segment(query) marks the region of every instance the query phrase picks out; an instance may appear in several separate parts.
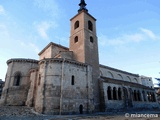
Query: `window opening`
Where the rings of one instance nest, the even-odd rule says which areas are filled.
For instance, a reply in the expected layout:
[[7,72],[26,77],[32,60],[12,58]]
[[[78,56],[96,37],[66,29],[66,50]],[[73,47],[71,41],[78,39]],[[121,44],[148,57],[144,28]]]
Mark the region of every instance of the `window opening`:
[[79,26],[79,21],[76,21],[74,27],[74,29],[77,29]]
[[108,100],[109,100],[113,99],[111,97],[111,87],[109,85],[107,92],[108,96]]
[[21,75],[22,74],[19,73],[15,74],[14,81],[14,86],[19,86],[20,84]]
[[93,31],[93,25],[91,21],[88,21],[88,29],[92,31]]
[[78,41],[78,36],[76,36],[74,40],[75,43],[79,42]]
[[74,76],[72,76],[71,81],[71,85],[72,85],[76,84],[74,82],[74,78],[75,80]]
[[93,37],[90,37],[90,42],[93,43],[94,39],[93,41]]

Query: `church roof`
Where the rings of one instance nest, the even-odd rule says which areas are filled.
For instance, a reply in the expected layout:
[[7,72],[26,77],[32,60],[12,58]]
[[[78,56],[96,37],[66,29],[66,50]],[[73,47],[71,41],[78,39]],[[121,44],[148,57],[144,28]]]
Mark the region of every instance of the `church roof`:
[[26,62],[37,63],[37,65],[39,61],[34,59],[30,59],[20,58],[14,58],[7,60],[7,64],[9,64],[13,62]]
[[121,85],[128,86],[128,85],[132,87],[145,89],[152,90],[154,89],[152,88],[150,88],[141,84],[137,83],[130,82],[121,80],[113,79],[114,78],[109,78],[101,76],[100,77],[101,82],[109,83]]
[[66,47],[59,44],[58,44],[51,42],[37,55],[40,55],[48,48],[52,45],[65,49],[68,50],[70,49]]
[[114,71],[119,72],[130,75],[137,77],[139,77],[139,74],[135,74],[121,70],[107,66],[99,64],[101,65],[98,65],[102,68],[106,68]]
[[60,63],[64,62],[73,64],[81,66],[83,66],[87,67],[88,65],[88,64],[80,62],[74,60],[68,59],[64,58],[66,59],[62,58],[46,58],[41,60],[40,60],[39,64],[40,62],[40,64],[46,62],[44,61],[49,61],[50,63],[53,62],[62,62]]

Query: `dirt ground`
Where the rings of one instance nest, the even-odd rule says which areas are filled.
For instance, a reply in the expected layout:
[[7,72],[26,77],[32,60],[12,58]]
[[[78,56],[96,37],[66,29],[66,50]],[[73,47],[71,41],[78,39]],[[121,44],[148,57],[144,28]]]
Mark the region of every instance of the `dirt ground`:
[[123,112],[115,113],[117,112],[98,113],[94,114],[72,115],[46,115],[40,114],[34,111],[33,108],[23,106],[0,106],[0,120],[160,120],[160,111],[147,111],[131,112],[127,113]]

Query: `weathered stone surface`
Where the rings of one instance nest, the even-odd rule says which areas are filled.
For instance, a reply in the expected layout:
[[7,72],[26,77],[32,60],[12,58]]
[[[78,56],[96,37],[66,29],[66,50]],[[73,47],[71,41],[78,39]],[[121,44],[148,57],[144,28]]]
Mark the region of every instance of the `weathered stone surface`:
[[85,10],[81,10],[78,14],[71,19],[71,26],[70,47],[68,48],[51,42],[39,53],[40,59],[39,61],[30,59],[11,59],[7,61],[8,67],[5,83],[2,94],[2,98],[0,104],[7,105],[25,105],[34,107],[35,111],[40,113],[47,114],[75,114],[92,113],[98,111],[102,111],[103,112],[113,110],[119,111],[124,109],[125,110],[137,108],[158,108],[158,104],[156,99],[154,90],[141,84],[141,79],[138,74],[134,74],[99,64],[98,49],[98,42],[96,32],[96,19],[92,16]]

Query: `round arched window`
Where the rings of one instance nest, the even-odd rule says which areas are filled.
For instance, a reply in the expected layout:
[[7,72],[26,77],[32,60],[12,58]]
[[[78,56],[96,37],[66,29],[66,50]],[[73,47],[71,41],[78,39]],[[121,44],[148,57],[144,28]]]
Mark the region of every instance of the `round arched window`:
[[88,29],[92,31],[93,31],[93,25],[91,21],[88,21]]
[[78,41],[78,37],[77,35],[74,39],[74,42],[77,43]]
[[93,43],[93,40],[94,42],[92,35],[90,38],[90,42]]
[[76,21],[74,25],[74,29],[77,29],[79,26],[79,21]]

